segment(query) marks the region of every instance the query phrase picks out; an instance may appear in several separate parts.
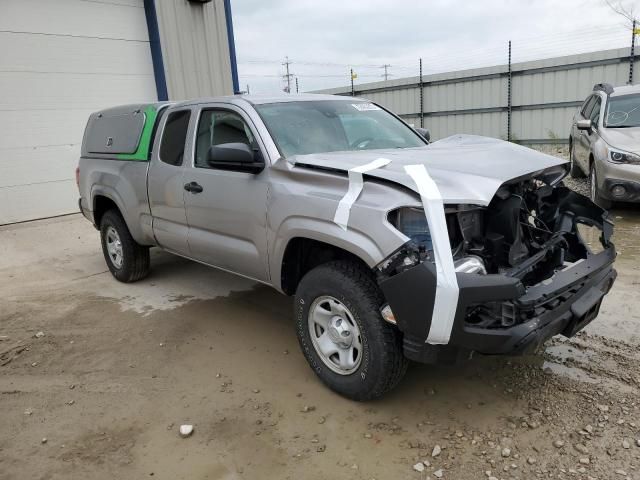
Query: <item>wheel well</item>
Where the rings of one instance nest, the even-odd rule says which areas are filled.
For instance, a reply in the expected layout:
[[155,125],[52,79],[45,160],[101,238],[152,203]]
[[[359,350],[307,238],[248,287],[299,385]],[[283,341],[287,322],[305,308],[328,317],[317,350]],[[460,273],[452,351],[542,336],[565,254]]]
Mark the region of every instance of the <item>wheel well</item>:
[[366,263],[353,253],[330,244],[315,240],[301,237],[297,237],[290,240],[286,247],[282,262],[281,277],[281,286],[283,291],[288,295],[294,294],[300,281],[307,272],[320,265],[335,260],[350,260],[358,263],[368,270],[369,268]]
[[114,209],[119,212],[120,212],[115,202],[109,198],[101,195],[99,195],[94,198],[94,207],[93,211],[94,223],[97,228],[100,228],[100,223],[103,216],[107,211]]

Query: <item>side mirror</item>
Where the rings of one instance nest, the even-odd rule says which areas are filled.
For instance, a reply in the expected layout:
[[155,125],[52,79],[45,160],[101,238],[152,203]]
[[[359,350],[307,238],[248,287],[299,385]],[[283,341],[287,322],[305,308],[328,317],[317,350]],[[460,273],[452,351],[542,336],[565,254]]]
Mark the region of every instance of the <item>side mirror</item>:
[[422,128],[417,127],[416,129],[415,127],[416,132],[418,133],[429,142],[430,142],[430,133],[428,129]]
[[592,122],[591,119],[581,119],[576,122],[576,125],[579,130],[591,130],[592,126]]
[[265,163],[260,153],[253,150],[247,145],[243,143],[227,143],[213,146],[209,148],[207,156],[207,162],[209,166],[216,169],[238,171],[253,173],[258,173],[264,169]]

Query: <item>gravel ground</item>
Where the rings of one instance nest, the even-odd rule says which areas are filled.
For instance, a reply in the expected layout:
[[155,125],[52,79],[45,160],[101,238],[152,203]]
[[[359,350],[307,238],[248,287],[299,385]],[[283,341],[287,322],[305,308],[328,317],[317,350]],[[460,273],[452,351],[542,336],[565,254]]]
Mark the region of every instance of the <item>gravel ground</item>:
[[[569,174],[564,180],[565,185],[578,193],[588,197],[590,196],[590,183],[588,177],[582,178],[572,178]],[[545,153],[560,157],[566,160],[569,160],[569,155],[568,146],[557,146],[542,145],[530,147]]]
[[[151,275],[141,282],[123,285],[112,278],[105,267],[97,232],[80,215],[0,228],[0,480],[45,479],[306,479],[525,480],[532,479],[581,480],[640,479],[640,305],[637,298],[640,281],[640,215],[635,211],[618,210],[614,238],[619,251],[617,283],[604,302],[598,319],[573,339],[553,338],[541,352],[523,357],[475,357],[472,361],[452,366],[413,365],[398,388],[377,402],[355,403],[331,393],[316,378],[299,351],[292,322],[292,300],[267,287],[154,250]],[[183,423],[195,426],[189,438],[180,437],[179,428]]]

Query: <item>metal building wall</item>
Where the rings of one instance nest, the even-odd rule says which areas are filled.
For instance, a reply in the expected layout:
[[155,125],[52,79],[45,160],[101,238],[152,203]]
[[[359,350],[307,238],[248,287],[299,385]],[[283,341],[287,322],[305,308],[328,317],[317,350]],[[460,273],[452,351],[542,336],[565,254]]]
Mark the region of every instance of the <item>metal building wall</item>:
[[[512,139],[526,143],[567,143],[573,115],[596,83],[605,82],[622,86],[628,81],[629,61],[629,50],[624,48],[512,64]],[[423,76],[425,128],[429,128],[434,139],[442,138],[457,133],[468,133],[507,139],[507,65],[496,66]],[[356,85],[355,94],[381,104],[403,117],[406,121],[420,125],[418,76],[387,81]],[[351,95],[349,86],[325,90],[320,93]],[[634,70],[638,72],[640,60],[636,60]]]
[[156,100],[156,91],[143,0],[120,0],[116,2],[90,2],[79,0],[0,0],[0,225],[70,213],[78,211],[78,190],[74,179],[84,129],[90,113],[115,105]]
[[230,49],[224,0],[215,0],[204,4],[182,0],[156,0],[155,4],[168,94],[170,100],[180,100],[207,96],[234,94]]

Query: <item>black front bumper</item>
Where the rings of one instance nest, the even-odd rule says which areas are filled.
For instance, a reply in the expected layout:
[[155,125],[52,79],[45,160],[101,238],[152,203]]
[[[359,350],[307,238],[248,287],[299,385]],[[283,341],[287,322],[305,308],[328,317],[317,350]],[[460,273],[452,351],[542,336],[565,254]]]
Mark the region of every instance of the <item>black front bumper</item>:
[[[503,275],[491,274],[487,275],[458,273],[459,298],[450,340],[447,346],[426,344],[433,310],[434,290],[435,272],[432,263],[425,262],[382,282],[380,286],[394,314],[398,326],[404,335],[404,353],[409,359],[429,363],[440,360],[441,356],[450,354],[452,350],[474,351],[486,354],[522,354],[535,348],[554,335],[561,334],[570,337],[583,328],[597,316],[602,299],[614,283],[616,272],[612,265],[616,256],[614,247],[611,245],[600,253],[592,255],[569,268],[556,273],[551,280],[525,289],[519,279]],[[513,326],[486,328],[475,325],[470,319],[479,307],[501,312]]]

